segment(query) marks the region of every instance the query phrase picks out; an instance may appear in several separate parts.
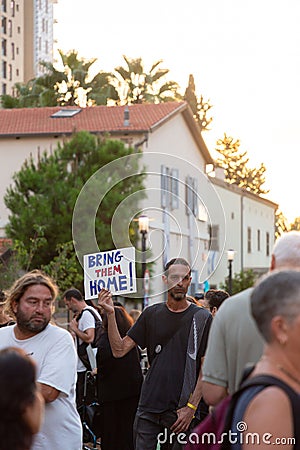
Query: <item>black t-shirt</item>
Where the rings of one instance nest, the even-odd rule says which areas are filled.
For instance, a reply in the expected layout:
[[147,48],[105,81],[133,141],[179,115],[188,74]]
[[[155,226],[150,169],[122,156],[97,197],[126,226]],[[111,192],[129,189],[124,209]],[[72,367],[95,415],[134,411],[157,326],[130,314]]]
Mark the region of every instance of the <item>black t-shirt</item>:
[[179,408],[187,372],[189,370],[188,377],[194,382],[187,397],[184,401],[186,403],[195,386],[199,372],[201,361],[206,349],[208,334],[212,318],[211,314],[206,310],[192,303],[185,311],[176,313],[169,310],[165,303],[159,303],[146,308],[132,328],[128,331],[128,335],[142,348],[147,348],[148,359],[150,364],[150,368],[143,384],[140,400],[139,408],[145,411],[158,413]]

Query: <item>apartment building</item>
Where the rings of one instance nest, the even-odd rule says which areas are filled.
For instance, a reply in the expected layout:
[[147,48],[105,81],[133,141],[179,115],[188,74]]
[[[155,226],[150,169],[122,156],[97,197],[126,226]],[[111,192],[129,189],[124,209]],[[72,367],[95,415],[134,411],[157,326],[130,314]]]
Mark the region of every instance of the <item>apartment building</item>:
[[53,3],[57,3],[57,0],[1,0],[1,29],[1,45],[0,94],[5,94],[14,95],[14,83],[19,83],[28,82],[29,80],[42,74],[42,69],[38,63],[42,60],[53,62]]

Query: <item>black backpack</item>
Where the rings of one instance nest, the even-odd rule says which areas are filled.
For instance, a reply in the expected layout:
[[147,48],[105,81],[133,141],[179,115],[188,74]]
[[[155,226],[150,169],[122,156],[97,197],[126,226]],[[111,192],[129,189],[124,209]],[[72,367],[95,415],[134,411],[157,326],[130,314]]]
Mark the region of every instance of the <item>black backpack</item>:
[[80,315],[79,318],[81,317],[84,311],[88,311],[89,312],[94,316],[95,322],[95,333],[93,343],[92,341],[91,346],[94,348],[98,348],[99,346],[101,332],[101,328],[102,322],[98,317],[95,312],[91,309],[85,308],[87,309],[83,309],[83,310]]

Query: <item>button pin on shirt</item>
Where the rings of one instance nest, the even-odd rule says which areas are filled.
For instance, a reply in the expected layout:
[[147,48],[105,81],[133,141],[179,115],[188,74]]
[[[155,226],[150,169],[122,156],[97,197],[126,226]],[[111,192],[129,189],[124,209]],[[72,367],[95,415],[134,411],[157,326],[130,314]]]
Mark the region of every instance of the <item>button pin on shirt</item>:
[[155,353],[157,354],[161,352],[162,348],[160,344],[158,344],[155,348]]

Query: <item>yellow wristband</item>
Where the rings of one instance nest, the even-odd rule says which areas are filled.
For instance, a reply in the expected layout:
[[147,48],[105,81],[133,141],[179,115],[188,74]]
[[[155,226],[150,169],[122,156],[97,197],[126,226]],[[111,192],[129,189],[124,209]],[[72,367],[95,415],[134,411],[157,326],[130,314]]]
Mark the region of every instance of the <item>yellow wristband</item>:
[[187,406],[193,410],[196,411],[197,409],[197,407],[189,402],[187,402],[186,406]]

